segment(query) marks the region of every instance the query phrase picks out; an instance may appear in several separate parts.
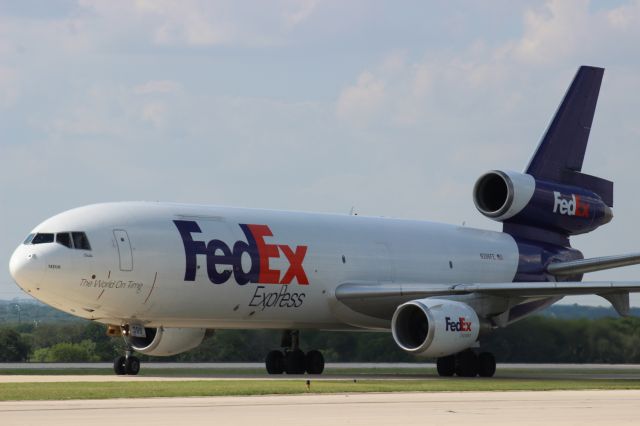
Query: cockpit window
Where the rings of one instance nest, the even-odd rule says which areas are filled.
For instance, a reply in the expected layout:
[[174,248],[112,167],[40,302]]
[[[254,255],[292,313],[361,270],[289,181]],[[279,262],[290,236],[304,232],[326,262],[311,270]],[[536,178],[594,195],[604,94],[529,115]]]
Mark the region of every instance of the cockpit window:
[[53,233],[36,233],[28,235],[23,244],[27,245],[30,244],[36,244],[53,243],[54,241],[68,248],[73,248],[81,250],[91,250],[90,244],[85,232],[61,232],[54,235]]
[[39,244],[50,243],[54,242],[54,234],[52,233],[37,233],[33,238],[31,241],[31,244]]
[[66,233],[60,233],[56,234],[56,242],[68,248],[72,248],[72,242],[71,237],[69,233],[65,232]]
[[90,250],[91,250],[91,248],[87,237],[85,233],[83,232],[72,232],[71,235],[72,235],[73,243],[75,249]]

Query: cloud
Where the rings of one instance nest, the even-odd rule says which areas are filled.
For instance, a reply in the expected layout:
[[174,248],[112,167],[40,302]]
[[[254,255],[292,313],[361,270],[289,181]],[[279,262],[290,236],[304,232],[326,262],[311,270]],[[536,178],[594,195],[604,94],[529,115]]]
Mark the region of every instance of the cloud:
[[143,106],[142,115],[145,120],[151,122],[154,126],[159,127],[163,125],[166,122],[168,106],[163,102],[152,102],[146,104]]
[[0,66],[0,109],[8,108],[17,100],[19,92],[19,82],[17,73],[15,69],[7,67]]
[[283,6],[283,17],[286,23],[289,28],[299,25],[308,19],[313,13],[318,5],[318,0],[302,0],[300,1],[291,1]]
[[[550,0],[538,7],[528,7],[522,14],[522,31],[518,36],[491,42],[478,37],[464,48],[454,49],[427,50],[422,58],[408,55],[406,51],[395,50],[382,57],[378,63],[359,71],[355,83],[342,90],[336,101],[336,115],[355,126],[370,126],[375,128],[385,125],[398,127],[419,126],[439,116],[439,110],[455,111],[460,116],[481,115],[488,110],[505,117],[514,112],[529,107],[526,100],[537,94],[539,87],[532,86],[530,82],[546,78],[562,86],[567,70],[574,70],[581,64],[606,66],[611,63],[625,63],[628,58],[640,58],[640,0],[629,2],[614,8],[597,9],[587,0]],[[485,111],[477,111],[480,105]]]
[[539,11],[527,10],[524,19],[524,36],[514,44],[514,52],[517,57],[525,62],[544,63],[551,63],[564,56],[580,48],[579,43],[587,43],[589,39],[588,34],[590,17],[589,16],[589,0],[551,0]]
[[365,71],[359,75],[355,84],[344,89],[340,94],[337,101],[336,113],[340,118],[345,119],[357,124],[365,124],[374,119],[383,105],[385,97],[385,83],[381,80],[376,78],[372,73]]
[[167,80],[151,80],[139,85],[138,85],[133,88],[133,92],[138,95],[157,94],[164,94],[175,93],[181,91],[181,86],[178,82]]
[[266,46],[286,43],[288,32],[305,22],[312,16],[318,5],[317,0],[282,0],[266,3],[258,2],[250,4],[226,0],[186,0],[178,2],[167,0],[106,1],[96,0],[80,0],[80,6],[93,14],[92,19],[98,23],[105,41],[121,38],[123,34],[133,34],[158,46],[185,46],[196,47],[219,46]]

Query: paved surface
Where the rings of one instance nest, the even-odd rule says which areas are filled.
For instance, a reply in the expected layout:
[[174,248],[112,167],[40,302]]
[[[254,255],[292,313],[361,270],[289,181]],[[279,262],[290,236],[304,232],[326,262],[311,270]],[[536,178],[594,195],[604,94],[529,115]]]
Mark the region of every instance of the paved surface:
[[[310,377],[314,380],[351,380],[355,378],[373,380],[441,380],[435,373],[435,364],[401,364],[326,364],[330,374],[320,376],[286,375],[271,376],[264,373],[255,373],[255,370],[263,370],[263,364],[251,363],[147,363],[143,364],[144,376],[118,376],[114,374],[98,375],[73,374],[75,369],[112,369],[111,363],[73,364],[35,363],[17,363],[15,364],[0,364],[0,369],[8,370],[15,369],[25,369],[37,372],[42,369],[42,374],[17,375],[13,374],[0,375],[0,383],[23,382],[98,382],[125,381],[171,381],[194,380],[284,380],[298,379]],[[496,375],[497,379],[572,379],[576,380],[609,379],[640,380],[640,365],[622,364],[618,365],[600,364],[499,364]],[[67,374],[53,375],[45,371],[53,369],[67,370]],[[175,370],[169,375],[158,369],[168,369]],[[425,373],[416,373],[415,369],[425,368]],[[388,373],[389,369],[397,370],[396,374]],[[375,372],[375,369],[388,369],[380,372]],[[339,372],[347,367],[349,372]],[[402,372],[410,367],[411,371]]]
[[554,391],[550,392],[496,392],[317,395],[191,398],[29,402],[0,402],[0,418],[3,425],[92,426],[122,424],[155,425],[246,425],[353,425],[454,425],[486,424],[497,425],[637,425],[640,402],[640,391]]
[[[184,363],[162,362],[146,362],[142,364],[144,369],[164,369],[168,368],[175,369],[263,369],[265,363]],[[640,373],[640,364],[498,364],[498,369],[596,369],[619,370],[636,370]],[[71,369],[75,368],[90,369],[97,369],[112,368],[112,363],[0,363],[0,370],[9,369]],[[326,368],[337,368],[341,369],[348,368],[358,369],[383,368],[409,369],[420,368],[435,368],[435,363],[326,363]]]

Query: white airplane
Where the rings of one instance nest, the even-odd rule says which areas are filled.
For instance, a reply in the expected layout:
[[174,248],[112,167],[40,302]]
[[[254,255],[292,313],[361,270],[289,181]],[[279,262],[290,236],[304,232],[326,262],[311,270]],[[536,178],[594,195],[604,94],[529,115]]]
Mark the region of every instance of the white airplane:
[[479,212],[504,224],[503,233],[421,221],[150,202],[127,202],[90,205],[59,214],[36,226],[10,258],[10,271],[17,284],[30,295],[62,311],[108,325],[108,334],[123,336],[129,349],[113,363],[116,374],[137,374],[141,364],[132,351],[167,357],[199,346],[207,329],[284,329],[281,348],[266,355],[266,370],[272,374],[320,374],[324,369],[324,358],[317,349],[304,353],[297,342],[299,329],[391,331],[398,346],[415,355],[436,358],[438,373],[443,376],[493,376],[496,366],[493,354],[477,351],[479,338],[497,327],[503,327],[554,303],[565,295],[598,294],[610,301],[621,315],[629,311],[629,292],[640,291],[640,282],[581,282],[583,273],[640,263],[640,254],[587,259],[569,244],[569,236],[591,231],[612,220],[613,182],[580,173],[604,69],[581,67],[525,172],[490,171],[479,178],[472,193]]

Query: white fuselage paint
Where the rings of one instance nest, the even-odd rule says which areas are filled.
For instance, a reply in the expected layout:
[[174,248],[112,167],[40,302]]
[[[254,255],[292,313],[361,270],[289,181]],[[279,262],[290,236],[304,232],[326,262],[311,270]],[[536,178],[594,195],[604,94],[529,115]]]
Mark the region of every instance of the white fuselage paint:
[[[323,329],[388,328],[391,320],[383,321],[354,312],[335,299],[335,288],[343,282],[461,283],[513,281],[518,266],[518,250],[515,241],[507,234],[428,222],[342,215],[319,214],[162,203],[131,202],[90,205],[58,214],[39,225],[31,232],[85,231],[91,245],[91,251],[70,249],[57,243],[18,246],[12,258],[12,266],[28,261],[30,274],[19,282],[22,288],[37,299],[74,315],[107,323],[138,323],[148,326],[226,328],[318,328]],[[266,243],[292,247],[308,246],[302,265],[309,285],[300,285],[295,277],[290,284],[237,284],[233,275],[223,284],[213,284],[208,277],[206,256],[198,255],[195,281],[185,281],[186,262],[184,244],[173,220],[196,221],[202,232],[192,234],[193,239],[207,243],[218,238],[232,249],[236,241],[247,241],[239,224],[267,225],[274,235],[263,238]],[[281,249],[278,256],[268,259],[269,269],[279,270],[281,279],[290,265]],[[250,257],[242,256],[243,271],[250,269]],[[221,272],[231,267],[218,265],[216,271]]]

